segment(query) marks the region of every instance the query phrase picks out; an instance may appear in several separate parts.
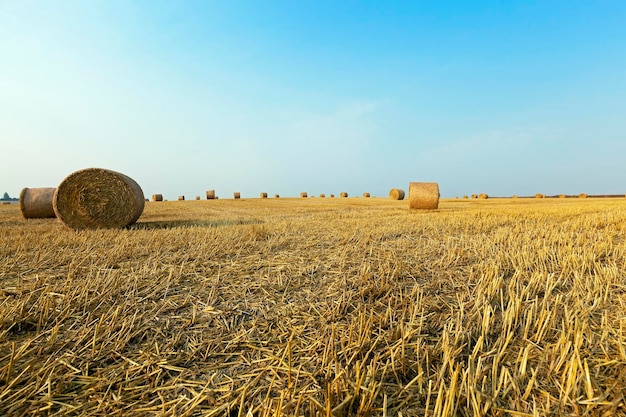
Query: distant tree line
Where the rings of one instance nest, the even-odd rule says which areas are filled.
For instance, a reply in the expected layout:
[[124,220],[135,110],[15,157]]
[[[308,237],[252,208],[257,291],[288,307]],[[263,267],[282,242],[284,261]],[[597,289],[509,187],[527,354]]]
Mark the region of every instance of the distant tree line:
[[6,191],[1,199],[0,197],[0,201],[17,201],[20,199],[16,198],[11,198],[7,192]]

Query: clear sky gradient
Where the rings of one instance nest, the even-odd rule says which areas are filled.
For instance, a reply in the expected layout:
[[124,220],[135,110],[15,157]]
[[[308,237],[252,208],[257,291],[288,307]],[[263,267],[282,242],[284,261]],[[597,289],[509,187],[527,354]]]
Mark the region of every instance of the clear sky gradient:
[[192,198],[211,188],[224,198],[239,190],[243,197],[257,197],[261,191],[288,196],[340,193],[386,196],[392,186],[406,189],[410,181],[438,181],[443,198],[475,193],[502,195],[626,193],[626,1],[238,1],[153,1],[108,0],[52,1],[1,0],[0,11],[0,191],[15,197],[23,187],[54,187],[69,173],[87,167],[111,168],[136,179],[147,196],[156,192],[171,200],[182,194]]

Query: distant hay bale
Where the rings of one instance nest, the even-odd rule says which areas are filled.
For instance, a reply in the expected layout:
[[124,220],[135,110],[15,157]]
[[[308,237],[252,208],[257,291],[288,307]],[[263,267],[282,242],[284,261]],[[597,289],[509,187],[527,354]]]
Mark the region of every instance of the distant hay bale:
[[589,196],[585,193],[581,193],[580,195],[579,193],[579,198],[586,198]]
[[308,196],[307,192],[301,192],[300,195],[301,198],[307,198]]
[[201,198],[198,194],[195,198],[196,200],[200,200]]
[[55,214],[64,224],[73,229],[122,228],[136,222],[142,213],[145,203],[142,188],[131,178],[118,172],[99,168],[87,168],[73,173],[66,177],[56,189],[53,202]]
[[481,199],[487,199],[489,198],[488,194],[484,193],[482,193],[478,195],[478,198]]
[[19,198],[20,207],[22,214],[25,219],[34,218],[52,218],[56,217],[53,206],[53,200],[55,188],[25,188],[21,190]]
[[207,190],[206,193],[206,198],[207,200],[211,199],[215,199],[215,190]]
[[9,201],[2,201],[2,204],[5,205],[9,205],[12,203]]
[[471,199],[477,199],[478,197],[478,195],[476,194],[472,194],[471,197]]
[[269,195],[265,192],[261,192],[260,194],[260,198],[267,198],[268,196]]
[[463,195],[462,199],[468,199],[468,196],[467,195]]
[[517,195],[513,195],[512,197],[513,199],[517,199],[519,197]]
[[163,195],[161,194],[152,194],[152,201],[154,202],[158,202],[163,201]]
[[393,200],[403,200],[405,197],[405,191],[401,189],[397,188],[392,188],[389,193],[389,198]]
[[275,194],[274,197],[276,199],[278,199],[280,197],[279,194]]
[[178,201],[184,201],[185,199],[184,195],[180,195],[179,197],[178,195]]
[[346,198],[348,197],[348,193],[346,192],[340,192],[340,197],[342,198]]
[[438,183],[426,182],[411,182],[409,185],[409,209],[424,209],[429,210],[438,208],[439,198],[440,196]]
[[324,193],[323,193],[318,196],[321,198],[325,198],[326,197]]
[[538,194],[535,194],[535,198],[540,199],[541,199],[545,198],[545,195],[540,193],[536,193]]
[[566,198],[566,195],[564,194],[559,194],[559,198]]
[[328,197],[333,198],[336,196],[334,194],[329,194],[331,195]]
[[233,195],[234,199],[240,199],[241,197],[240,192],[234,192]]
[[370,193],[368,192],[364,192],[363,195],[364,198],[368,198],[370,197]]

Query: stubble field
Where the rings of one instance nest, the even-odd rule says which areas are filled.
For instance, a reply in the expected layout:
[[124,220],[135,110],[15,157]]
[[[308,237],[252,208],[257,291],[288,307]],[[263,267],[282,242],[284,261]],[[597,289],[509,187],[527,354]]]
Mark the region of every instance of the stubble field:
[[530,199],[442,200],[437,211],[408,211],[408,202],[374,198],[285,198],[148,203],[138,223],[125,230],[72,231],[53,220],[23,220],[17,205],[0,205],[0,415],[292,416],[465,416],[626,415],[626,199]]

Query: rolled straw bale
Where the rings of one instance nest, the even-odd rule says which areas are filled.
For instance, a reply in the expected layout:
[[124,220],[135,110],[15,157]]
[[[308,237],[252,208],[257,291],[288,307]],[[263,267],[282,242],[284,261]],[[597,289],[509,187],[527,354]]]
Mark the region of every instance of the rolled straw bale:
[[403,200],[405,197],[405,191],[401,189],[397,188],[392,188],[389,193],[389,198],[393,200]]
[[194,199],[199,200],[202,198],[199,196],[200,195],[196,196],[196,198]]
[[513,195],[512,197],[513,199],[517,199],[519,197],[517,195]]
[[2,204],[5,205],[9,205],[12,203],[9,201],[2,201]]
[[370,193],[368,192],[364,192],[363,195],[364,198],[368,198],[370,197]]
[[152,197],[152,201],[154,202],[163,201],[163,195],[161,194],[153,194]]
[[468,196],[467,195],[463,195],[462,199],[463,198],[464,199],[468,199]]
[[545,195],[540,193],[536,193],[538,194],[535,194],[535,198],[540,199],[545,198]]
[[348,196],[348,193],[346,192],[341,192],[340,195],[340,197],[345,198],[349,197]]
[[321,198],[325,198],[326,197],[324,193],[323,193],[318,196]]
[[240,192],[234,192],[233,195],[234,199],[240,199],[241,195],[240,196]]
[[478,195],[476,194],[472,194],[471,197],[471,199],[477,199],[478,197]]
[[185,199],[184,195],[180,195],[179,197],[178,195],[178,201],[184,201]]
[[438,207],[440,193],[438,183],[428,182],[411,182],[409,185],[409,209],[437,209]]
[[32,218],[54,218],[55,214],[53,206],[53,200],[55,188],[25,188],[21,190],[19,198],[20,207],[23,217],[27,219]]
[[267,198],[268,196],[269,195],[265,192],[261,192],[260,194],[260,198]]
[[274,198],[278,199],[276,198],[279,198],[279,194],[275,194],[274,197]]
[[131,178],[121,173],[105,169],[95,168],[87,168],[73,173],[66,177],[57,188],[54,195],[53,204],[56,216],[66,225],[71,228],[76,229],[122,228],[136,222],[142,213],[145,205],[143,192],[139,185]]
[[307,192],[301,192],[300,195],[301,198],[307,198],[308,196]]
[[580,195],[579,193],[579,198],[586,198],[589,196],[585,193],[581,193]]
[[206,199],[215,199],[215,190],[207,190],[206,193]]
[[334,194],[330,194],[330,198],[334,198],[336,196]]
[[488,194],[484,193],[482,193],[478,195],[478,198],[481,199],[488,199]]
[[559,198],[566,198],[566,195],[564,194],[559,194]]

